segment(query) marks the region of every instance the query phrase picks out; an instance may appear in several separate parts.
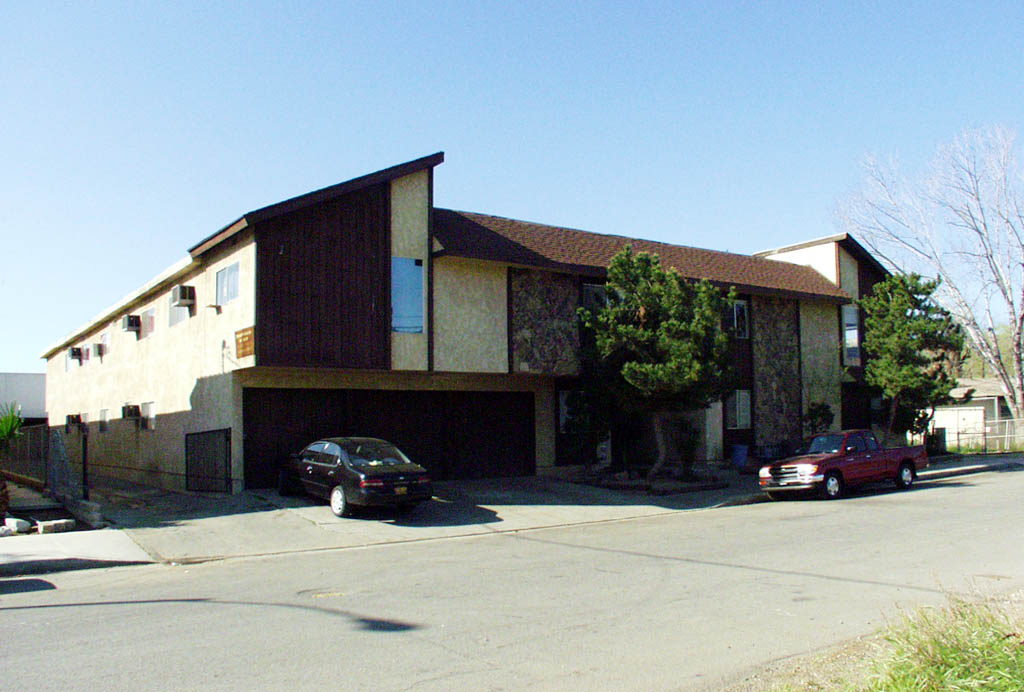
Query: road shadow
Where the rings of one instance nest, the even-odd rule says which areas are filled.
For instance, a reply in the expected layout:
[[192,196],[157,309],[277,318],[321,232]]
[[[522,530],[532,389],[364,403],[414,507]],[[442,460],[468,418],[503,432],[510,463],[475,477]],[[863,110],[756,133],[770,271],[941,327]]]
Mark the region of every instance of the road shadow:
[[26,579],[7,579],[0,581],[0,595],[6,595],[18,593],[26,593],[52,590],[56,590],[56,586],[50,582],[42,579],[32,578]]
[[359,630],[385,633],[413,631],[423,629],[424,625],[391,619],[370,617],[351,611],[320,605],[290,602],[224,600],[207,598],[169,598],[165,599],[100,601],[29,605],[0,606],[0,611],[54,610],[71,609],[101,609],[111,607],[138,606],[157,606],[168,605],[176,608],[193,606],[198,607],[219,607],[217,606],[285,609],[300,612],[330,615],[348,620]]
[[424,502],[412,509],[403,510],[381,507],[364,508],[357,511],[352,518],[379,521],[397,526],[425,528],[430,527],[452,527],[499,523],[503,521],[496,511],[469,502],[456,502],[436,495],[431,501]]
[[[48,558],[46,559],[26,560],[22,561],[14,560],[0,560],[0,577],[19,576],[34,574],[44,574],[56,572],[148,564],[150,562],[72,558]],[[4,592],[0,588],[0,593]]]
[[[845,488],[840,500],[892,495],[911,494],[942,488],[957,487],[969,487],[976,484],[964,480],[962,476],[929,480],[929,479],[918,480],[909,489],[900,489],[892,486],[891,482],[870,483],[853,487]],[[818,491],[793,491],[779,495],[778,501],[814,501],[829,502],[834,501],[823,498]]]

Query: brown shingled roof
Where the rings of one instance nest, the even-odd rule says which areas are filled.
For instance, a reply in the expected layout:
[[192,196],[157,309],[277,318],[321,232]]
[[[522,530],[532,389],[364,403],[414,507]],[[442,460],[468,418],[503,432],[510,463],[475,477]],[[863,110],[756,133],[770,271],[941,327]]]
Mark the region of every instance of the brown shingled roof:
[[757,257],[563,228],[475,213],[434,208],[434,235],[444,248],[444,254],[467,258],[496,261],[600,278],[604,276],[611,258],[628,243],[636,251],[657,254],[665,266],[672,267],[688,278],[709,280],[720,285],[733,285],[742,292],[816,298],[841,303],[850,302],[850,296],[809,267]]

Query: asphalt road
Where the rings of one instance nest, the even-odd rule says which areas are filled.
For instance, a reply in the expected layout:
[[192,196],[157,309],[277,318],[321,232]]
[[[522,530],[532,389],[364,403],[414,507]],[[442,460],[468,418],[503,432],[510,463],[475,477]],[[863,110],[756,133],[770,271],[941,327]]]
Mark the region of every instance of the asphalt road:
[[1024,472],[1006,471],[920,484],[908,492],[861,492],[838,502],[798,501],[750,505],[570,527],[181,566],[126,567],[0,580],[0,688],[13,690],[324,689],[373,690],[711,690],[783,657],[805,653],[869,632],[917,604],[942,602],[948,593],[993,594],[1024,588],[1024,550],[1020,542]]

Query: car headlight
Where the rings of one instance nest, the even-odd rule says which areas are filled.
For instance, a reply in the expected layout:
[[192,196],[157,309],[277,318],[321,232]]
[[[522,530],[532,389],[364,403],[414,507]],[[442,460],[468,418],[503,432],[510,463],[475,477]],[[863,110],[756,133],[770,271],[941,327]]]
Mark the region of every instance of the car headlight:
[[769,466],[762,466],[759,471],[759,478],[769,478],[771,475],[771,471]]
[[798,475],[814,475],[818,470],[818,466],[814,464],[798,464],[794,467]]

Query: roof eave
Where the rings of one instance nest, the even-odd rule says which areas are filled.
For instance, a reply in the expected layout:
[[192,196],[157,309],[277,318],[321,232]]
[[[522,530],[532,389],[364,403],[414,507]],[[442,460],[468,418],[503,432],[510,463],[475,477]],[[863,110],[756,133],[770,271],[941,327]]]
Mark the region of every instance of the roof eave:
[[403,177],[422,170],[435,167],[444,161],[444,151],[426,156],[295,197],[249,212],[189,249],[190,255],[194,258],[203,254],[248,227],[260,222],[322,202],[377,184]]

